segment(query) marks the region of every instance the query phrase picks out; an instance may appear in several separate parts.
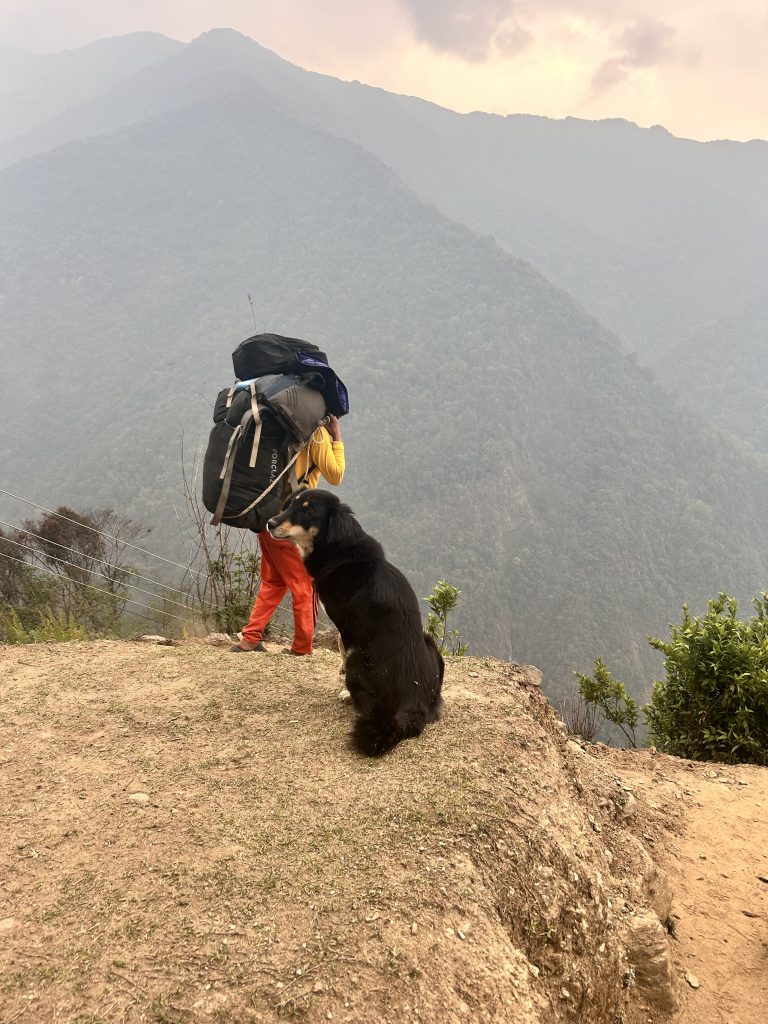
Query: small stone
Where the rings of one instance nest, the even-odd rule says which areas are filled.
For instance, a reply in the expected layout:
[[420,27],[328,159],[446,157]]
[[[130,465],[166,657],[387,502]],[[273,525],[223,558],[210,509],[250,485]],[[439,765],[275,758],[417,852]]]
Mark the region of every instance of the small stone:
[[210,633],[203,639],[203,643],[216,647],[229,646],[233,643],[232,639],[227,633]]
[[543,673],[536,667],[531,665],[522,666],[522,671],[527,675],[525,681],[528,685],[536,687],[541,687],[543,679]]
[[622,820],[626,820],[634,816],[637,809],[637,800],[631,792],[625,791],[626,795],[623,803],[618,810],[619,816]]
[[479,673],[475,672],[468,672],[467,675],[471,678],[479,678]]
[[460,940],[464,941],[465,939],[465,934],[462,930],[458,929],[457,930],[456,934],[457,934]]
[[630,966],[630,982],[636,984],[643,1000],[652,1008],[668,1014],[675,1006],[675,984],[668,939],[668,935],[653,910],[628,920],[627,947],[627,956]]
[[9,917],[8,918],[0,919],[0,932],[7,932],[12,930],[17,927],[20,922],[17,918]]
[[540,970],[539,967],[533,964],[529,964],[529,970],[531,974],[532,974],[534,978],[538,978],[540,974]]
[[411,933],[415,935],[415,933],[416,935],[418,930],[418,926],[417,922],[414,921],[411,926]]
[[313,992],[318,993],[324,991],[324,986],[322,982],[318,980],[315,983],[313,987]]
[[128,798],[130,802],[143,806],[150,804],[150,796],[144,792],[136,792],[131,794],[130,794]]
[[700,983],[697,977],[693,973],[687,972],[684,978],[691,988],[696,989],[700,988]]
[[763,882],[764,883],[768,883],[768,875],[758,875],[757,877],[759,881]]

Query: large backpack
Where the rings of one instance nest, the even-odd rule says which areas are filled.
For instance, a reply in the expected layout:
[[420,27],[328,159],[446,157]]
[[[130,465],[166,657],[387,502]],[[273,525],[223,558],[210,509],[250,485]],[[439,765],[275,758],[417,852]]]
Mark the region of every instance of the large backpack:
[[327,414],[344,415],[349,408],[346,388],[329,366],[325,354],[307,342],[270,334],[253,336],[242,343],[232,355],[237,382],[219,393],[214,408],[214,422],[203,463],[203,504],[213,515],[212,522],[261,531],[269,519],[278,512],[286,494],[305,483],[311,469],[309,465],[303,481],[297,481],[291,470],[297,458]]

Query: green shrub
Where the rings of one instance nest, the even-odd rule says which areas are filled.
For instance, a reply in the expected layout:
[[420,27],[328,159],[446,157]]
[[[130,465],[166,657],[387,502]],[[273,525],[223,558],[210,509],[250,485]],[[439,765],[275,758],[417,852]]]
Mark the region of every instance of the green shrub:
[[217,628],[231,634],[237,633],[249,620],[260,578],[260,557],[258,553],[245,548],[237,550],[229,547],[225,541],[221,541],[217,557],[208,559],[209,580],[216,605],[214,614]]
[[443,580],[435,584],[433,592],[424,599],[429,603],[430,607],[427,620],[426,631],[435,641],[441,653],[457,656],[463,656],[468,648],[468,643],[464,642],[458,629],[448,630],[447,623],[448,615],[457,606],[460,593],[459,589]]
[[0,638],[3,643],[14,645],[25,644],[31,642],[29,635],[22,622],[16,609],[6,606],[0,609]]
[[39,626],[25,626],[17,610],[7,607],[0,609],[0,639],[7,644],[23,644],[49,642],[62,642],[88,639],[88,633],[85,627],[80,624],[71,613],[67,613],[62,610],[54,611],[50,608],[38,612],[40,622]]
[[600,657],[594,662],[594,673],[592,677],[576,672],[579,694],[586,705],[595,707],[606,721],[616,726],[622,733],[631,747],[636,747],[636,730],[639,714],[637,704],[627,692],[624,683],[612,677],[607,667]]
[[78,623],[72,613],[67,613],[62,610],[55,612],[49,609],[41,615],[41,626],[27,630],[31,642],[37,643],[48,642],[65,642],[73,640],[88,640],[88,633],[85,627]]
[[701,760],[768,765],[768,594],[753,600],[756,615],[747,621],[737,619],[737,601],[722,592],[717,599],[710,601],[705,616],[692,617],[687,606],[683,606],[683,622],[672,627],[669,641],[649,637],[650,644],[665,655],[666,680],[655,682],[652,697],[645,710],[651,739],[659,749],[678,756]]

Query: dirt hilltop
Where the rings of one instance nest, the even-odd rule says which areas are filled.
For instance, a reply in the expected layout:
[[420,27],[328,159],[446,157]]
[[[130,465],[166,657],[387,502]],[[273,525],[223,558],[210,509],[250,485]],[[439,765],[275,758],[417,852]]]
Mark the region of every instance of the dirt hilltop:
[[3,1024],[42,1022],[242,1022],[298,1019],[313,1022],[479,1022],[625,1024],[681,1019],[688,1024],[763,1024],[768,1003],[768,769],[699,765],[658,755],[579,746],[567,733],[541,692],[538,671],[489,659],[467,658],[448,662],[443,721],[380,760],[364,760],[347,746],[351,709],[337,701],[338,656],[322,649],[309,661],[273,654],[236,656],[199,642],[167,646],[101,641],[0,648],[0,1017]]

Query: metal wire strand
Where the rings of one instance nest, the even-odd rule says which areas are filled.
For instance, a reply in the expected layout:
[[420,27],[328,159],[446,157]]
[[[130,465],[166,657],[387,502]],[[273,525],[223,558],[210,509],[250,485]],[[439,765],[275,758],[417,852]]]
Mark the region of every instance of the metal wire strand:
[[0,488],[1,493],[32,506],[47,513],[58,517],[113,541],[139,551],[154,558],[183,569],[194,575],[206,578],[210,578],[206,573],[195,570],[188,566],[160,556],[148,550],[103,532],[72,519],[62,514],[6,490]]
[[[138,573],[130,567],[122,567],[103,559],[97,559],[100,563],[150,583],[156,586],[183,596],[187,596],[184,592],[174,587],[167,585]],[[41,540],[50,545],[78,554],[86,555],[85,553],[75,548],[50,540],[42,535],[0,520],[0,525],[15,531]],[[1,538],[13,543],[18,543],[10,537],[6,536]],[[190,601],[201,600],[189,594]]]
[[[105,579],[110,582],[114,582],[111,577],[94,569],[88,569],[52,555],[42,555],[41,557],[57,562],[61,564]],[[4,536],[4,542],[12,543],[39,556],[40,552],[36,549],[19,541]],[[120,585],[133,589],[148,596],[155,598],[161,596],[130,583],[126,582]],[[168,603],[187,609],[190,606],[163,596],[162,599]],[[71,577],[65,577],[69,582],[79,582]],[[41,568],[37,564],[29,568]],[[65,578],[55,573],[60,578]]]
[[[162,610],[136,601],[132,599],[120,597],[111,593],[103,588],[98,587],[75,580],[73,580],[77,585],[85,587],[111,598],[126,603],[134,604],[155,613],[155,617],[159,614],[165,617],[172,618],[185,623],[189,623],[189,619]],[[30,568],[29,564],[25,561],[0,551],[0,556]],[[42,566],[37,566],[34,571],[42,571],[48,573],[61,580],[61,576],[54,570],[46,568]]]

